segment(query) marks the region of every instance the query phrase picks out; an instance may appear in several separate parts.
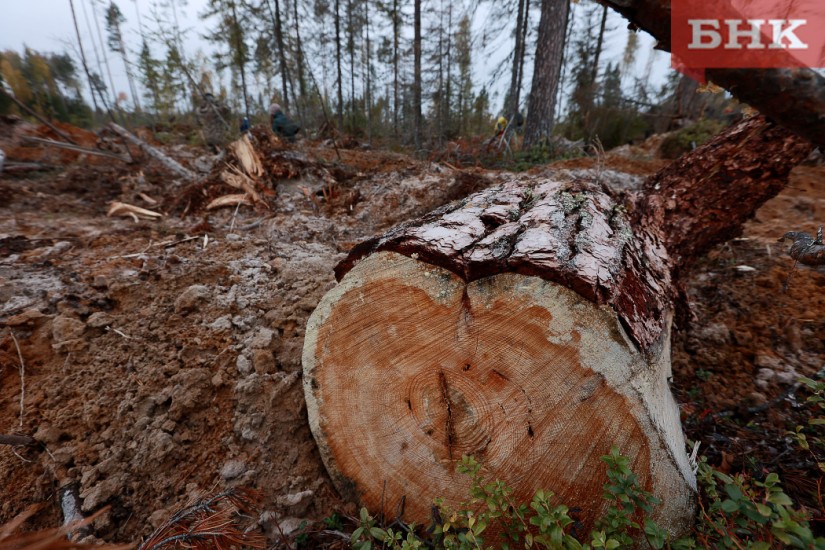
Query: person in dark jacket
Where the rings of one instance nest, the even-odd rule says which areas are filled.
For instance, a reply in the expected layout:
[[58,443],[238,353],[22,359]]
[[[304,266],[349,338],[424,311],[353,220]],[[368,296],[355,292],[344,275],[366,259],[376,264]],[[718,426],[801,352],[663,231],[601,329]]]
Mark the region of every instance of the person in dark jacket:
[[269,109],[271,121],[271,126],[274,133],[288,141],[293,142],[296,140],[296,136],[300,130],[300,126],[284,114],[278,104],[272,104]]

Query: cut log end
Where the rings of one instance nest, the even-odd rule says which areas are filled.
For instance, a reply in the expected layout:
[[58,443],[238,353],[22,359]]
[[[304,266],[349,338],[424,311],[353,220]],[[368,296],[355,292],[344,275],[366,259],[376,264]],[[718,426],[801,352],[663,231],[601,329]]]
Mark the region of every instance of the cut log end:
[[615,444],[630,460],[641,484],[666,503],[656,516],[675,533],[690,525],[695,481],[687,462],[675,403],[668,390],[669,352],[667,341],[642,355],[625,334],[613,309],[597,306],[561,286],[539,278],[509,273],[467,282],[449,271],[388,251],[364,258],[322,301],[309,321],[304,350],[304,380],[310,423],[329,472],[341,492],[374,510],[391,511],[406,495],[406,520],[427,525],[435,496],[454,506],[468,499],[469,478],[455,472],[462,455],[473,455],[487,468],[489,478],[501,479],[514,488],[516,502],[528,502],[538,488],[553,490],[559,502],[581,509],[581,522],[588,530],[607,507],[602,497],[606,466],[600,459]]

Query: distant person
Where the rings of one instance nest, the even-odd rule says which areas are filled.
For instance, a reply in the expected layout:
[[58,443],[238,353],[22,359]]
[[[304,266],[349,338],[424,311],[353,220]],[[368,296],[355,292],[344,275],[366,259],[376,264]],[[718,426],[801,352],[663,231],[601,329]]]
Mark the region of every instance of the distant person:
[[203,126],[204,137],[208,146],[218,153],[225,144],[227,131],[229,127],[227,121],[229,114],[229,110],[223,102],[216,98],[210,92],[203,94],[203,100],[198,108],[197,112]]
[[300,130],[300,126],[285,115],[278,104],[272,104],[269,109],[272,131],[280,137],[285,139],[290,142],[295,142],[296,136]]
[[241,135],[246,134],[250,129],[250,122],[248,118],[249,117],[243,117],[242,122],[241,120],[240,131]]
[[521,112],[517,112],[513,117],[513,123],[515,127],[515,132],[520,133],[523,128],[525,120]]
[[495,131],[497,136],[501,135],[505,130],[507,128],[508,122],[507,118],[502,115],[497,120],[495,126]]

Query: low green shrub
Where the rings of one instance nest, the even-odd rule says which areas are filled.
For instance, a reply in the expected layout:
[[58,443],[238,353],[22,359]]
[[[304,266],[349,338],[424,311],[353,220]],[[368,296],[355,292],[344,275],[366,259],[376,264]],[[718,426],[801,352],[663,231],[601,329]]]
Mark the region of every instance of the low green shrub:
[[659,157],[666,159],[675,159],[710,140],[712,137],[723,129],[724,124],[717,120],[703,119],[688,127],[673,132],[665,137],[659,147]]
[[[587,537],[574,536],[575,521],[566,505],[553,503],[553,492],[539,490],[529,503],[517,503],[512,500],[513,490],[500,480],[490,482],[482,475],[483,467],[472,457],[464,456],[457,470],[473,478],[469,500],[454,510],[438,498],[435,503],[437,511],[431,539],[426,542],[416,534],[414,525],[397,529],[380,527],[365,507],[360,510],[359,524],[350,537],[355,550],[379,548],[398,550],[433,548],[449,550],[510,549],[519,547],[573,550],[630,548],[645,543],[653,549],[732,548],[770,549],[780,546],[805,549],[825,548],[825,539],[814,537],[804,510],[796,508],[780,486],[777,473],[768,474],[763,481],[753,480],[741,475],[730,476],[714,470],[702,459],[698,466],[698,477],[704,496],[696,526],[691,536],[674,539],[649,516],[659,501],[640,487],[636,475],[630,470],[629,461],[614,448],[601,459],[608,465],[603,497],[611,505]],[[485,536],[493,525],[499,534],[497,540],[490,540]]]
[[[697,464],[697,479],[701,490],[698,515],[692,534],[675,540],[649,516],[660,501],[640,486],[637,478],[630,468],[630,461],[614,447],[601,460],[607,464],[607,482],[603,488],[603,498],[610,506],[587,535],[575,531],[578,524],[567,505],[557,503],[551,491],[537,491],[529,504],[513,501],[513,489],[500,480],[490,481],[484,475],[483,466],[472,456],[463,456],[456,469],[472,479],[469,498],[455,510],[438,498],[435,502],[433,525],[427,530],[428,536],[418,535],[414,525],[405,525],[397,519],[389,529],[379,525],[365,507],[361,509],[357,528],[352,532],[351,543],[356,550],[379,548],[401,550],[431,548],[450,550],[510,549],[519,547],[567,550],[628,548],[645,544],[655,549],[733,548],[761,550],[780,547],[807,549],[825,549],[825,538],[816,537],[811,529],[806,509],[795,505],[782,488],[778,474],[770,473],[760,480],[742,474],[730,475],[714,470],[703,456]],[[825,422],[825,383],[804,377],[799,382],[812,393],[805,401],[815,412],[806,424],[789,433],[804,450],[812,453],[821,471],[825,472],[825,440],[820,429]],[[495,538],[486,536],[491,532],[499,534]]]

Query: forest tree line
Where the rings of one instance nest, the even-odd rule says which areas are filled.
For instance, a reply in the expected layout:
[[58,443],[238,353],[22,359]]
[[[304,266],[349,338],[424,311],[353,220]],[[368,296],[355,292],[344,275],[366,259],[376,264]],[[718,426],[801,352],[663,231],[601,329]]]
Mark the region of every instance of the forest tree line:
[[[70,0],[77,35],[65,52],[7,51],[0,53],[0,77],[4,89],[38,114],[84,126],[108,117],[138,124],[162,124],[189,119],[207,91],[226,102],[236,116],[263,123],[269,103],[277,102],[312,135],[322,135],[334,129],[349,136],[422,150],[434,150],[453,139],[492,135],[494,121],[500,114],[513,122],[522,113],[525,148],[546,143],[555,133],[587,143],[597,138],[606,147],[627,143],[666,128],[678,114],[671,108],[679,79],[672,75],[665,87],[655,90],[650,84],[650,62],[641,76],[631,70],[639,54],[638,35],[627,31],[622,60],[604,64],[608,9],[591,0],[575,5],[566,0],[459,0],[210,0],[200,14],[202,35],[213,46],[210,55],[186,51],[181,16],[184,0],[155,0],[143,14],[137,2],[125,0]],[[488,44],[498,39],[510,53],[484,66],[488,74],[478,75],[474,69]],[[125,67],[129,91],[118,90],[111,75],[116,61]],[[137,36],[126,36],[127,6],[139,29]],[[0,114],[17,111],[7,94],[0,94]],[[503,101],[493,106],[490,89],[496,83],[505,91]],[[481,29],[473,29],[473,16],[484,9],[487,21]]]

